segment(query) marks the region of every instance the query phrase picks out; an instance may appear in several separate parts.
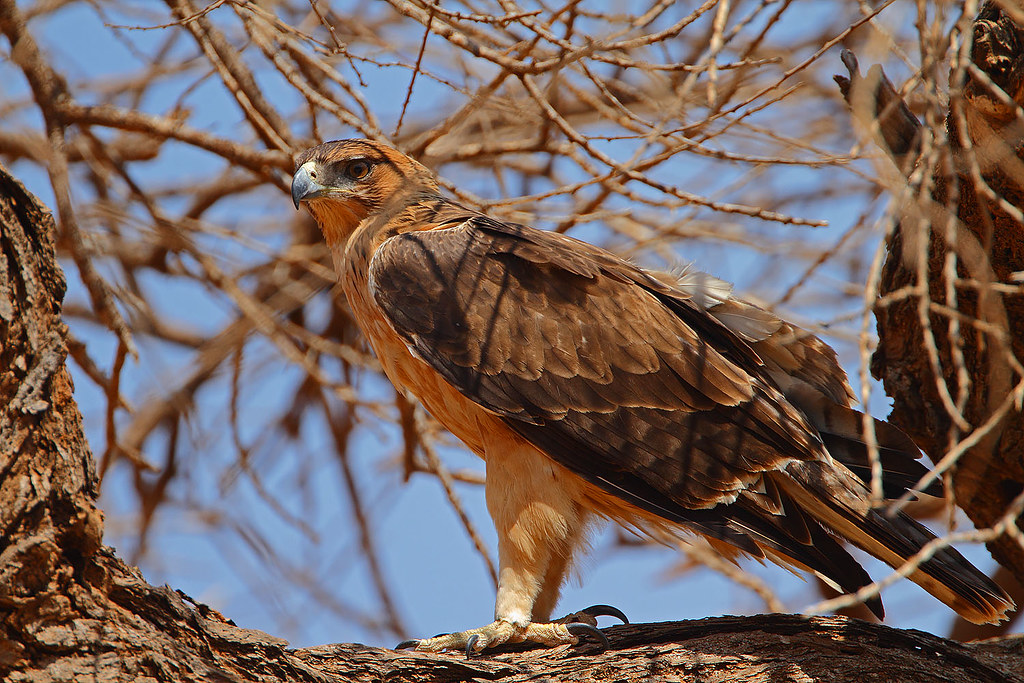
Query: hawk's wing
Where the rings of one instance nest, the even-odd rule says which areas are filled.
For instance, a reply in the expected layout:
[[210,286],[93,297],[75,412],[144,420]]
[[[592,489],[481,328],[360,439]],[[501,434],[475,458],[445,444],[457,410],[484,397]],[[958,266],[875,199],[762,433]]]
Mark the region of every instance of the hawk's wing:
[[820,458],[822,445],[802,414],[791,407],[764,376],[759,361],[747,345],[684,297],[626,262],[568,237],[473,217],[452,227],[405,233],[385,241],[370,263],[370,290],[392,326],[419,356],[469,399],[496,413],[558,462],[643,507],[659,506],[662,498],[692,510],[731,501],[765,471],[779,469],[791,460]]
[[[854,408],[856,398],[834,350],[812,334],[747,301],[733,296],[731,284],[687,266],[680,274],[652,273],[657,277],[689,295],[696,304],[749,344],[764,362],[767,373],[789,403],[801,411],[822,439],[829,453],[870,486],[871,480],[871,461],[867,437],[864,433],[864,416]],[[885,497],[895,499],[915,487],[929,470],[918,461],[922,453],[908,436],[887,422],[872,418],[875,444],[883,473],[882,484]],[[943,496],[942,481],[937,479],[922,491],[933,496]]]
[[[437,219],[434,229],[404,233],[385,240],[370,262],[369,287],[384,316],[412,350],[468,398],[502,417],[508,425],[556,461],[602,489],[654,515],[731,544],[755,556],[781,556],[852,592],[871,579],[842,546],[764,473],[780,470],[793,461],[823,458],[823,446],[804,416],[787,402],[766,376],[760,359],[743,340],[694,303],[687,294],[604,251],[564,236],[457,211],[450,220]],[[880,600],[872,599],[868,605],[881,614]]]

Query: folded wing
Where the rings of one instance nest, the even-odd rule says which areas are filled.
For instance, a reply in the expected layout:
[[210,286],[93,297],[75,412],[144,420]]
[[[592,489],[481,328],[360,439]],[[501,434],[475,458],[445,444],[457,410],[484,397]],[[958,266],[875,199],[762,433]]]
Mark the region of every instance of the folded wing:
[[[750,553],[810,569],[843,590],[853,591],[871,580],[831,534],[839,534],[891,564],[898,564],[929,539],[907,517],[888,519],[868,508],[863,483],[829,455],[828,448],[866,479],[866,450],[859,440],[860,414],[842,403],[853,401],[844,377],[802,373],[801,354],[826,368],[835,355],[796,339],[789,348],[778,334],[795,328],[744,302],[712,297],[648,273],[604,251],[567,237],[497,221],[453,207],[428,228],[390,237],[377,250],[370,265],[370,291],[391,325],[413,351],[466,397],[502,417],[508,425],[556,461],[606,492],[644,511]],[[910,577],[969,617],[984,621],[996,618],[1007,605],[1000,590],[954,551],[946,549]],[[917,450],[899,431],[879,422],[883,452],[901,469]],[[919,471],[912,468],[894,487],[900,492]],[[868,604],[881,615],[877,598]]]

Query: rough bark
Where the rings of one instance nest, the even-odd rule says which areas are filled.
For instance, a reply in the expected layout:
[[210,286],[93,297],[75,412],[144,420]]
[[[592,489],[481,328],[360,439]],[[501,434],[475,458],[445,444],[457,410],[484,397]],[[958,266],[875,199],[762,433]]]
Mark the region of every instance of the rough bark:
[[296,650],[271,635],[238,627],[213,610],[168,587],[154,587],[102,545],[102,516],[97,507],[94,469],[65,365],[66,329],[60,318],[64,279],[55,259],[52,216],[22,186],[0,167],[0,419],[0,679],[14,683],[28,681],[456,681],[597,680],[805,681],[809,680],[1024,681],[1024,637],[966,645],[914,631],[903,631],[842,617],[768,615],[609,628],[610,650],[601,653],[592,645],[546,650],[509,651],[468,660],[461,654],[428,655],[343,644]]
[[[994,527],[1024,490],[1024,414],[1014,396],[1022,377],[1020,361],[1024,358],[1024,299],[1018,273],[1024,269],[1024,228],[1019,217],[1024,198],[1024,119],[1019,114],[1024,94],[1024,31],[998,3],[988,2],[973,23],[972,67],[952,72],[950,107],[944,123],[948,145],[933,138],[930,153],[921,149],[924,130],[876,65],[862,78],[851,54],[843,54],[851,75],[836,78],[855,114],[877,130],[879,143],[913,182],[917,164],[928,164],[919,195],[907,202],[905,215],[892,236],[880,279],[880,303],[876,308],[879,343],[870,368],[895,403],[889,419],[906,431],[937,464],[980,426],[979,439],[960,456],[951,470],[954,498],[978,528]],[[998,562],[1024,583],[1024,546],[1006,534],[987,545]],[[940,370],[937,374],[927,349],[934,344]]]

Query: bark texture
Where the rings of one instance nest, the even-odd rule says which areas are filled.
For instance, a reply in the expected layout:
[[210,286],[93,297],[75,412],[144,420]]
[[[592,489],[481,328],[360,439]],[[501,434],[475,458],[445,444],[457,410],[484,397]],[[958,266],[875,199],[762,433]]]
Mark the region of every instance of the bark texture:
[[24,188],[0,166],[0,415],[0,679],[7,681],[355,681],[619,681],[664,680],[736,681],[883,680],[1024,682],[1024,637],[968,645],[846,618],[770,615],[616,627],[608,631],[612,647],[603,653],[587,643],[570,649],[508,651],[470,660],[459,654],[430,655],[343,644],[296,650],[269,634],[237,627],[215,611],[168,587],[154,587],[102,545],[102,516],[97,506],[94,468],[65,366],[66,330],[60,316],[65,281],[55,260],[52,217]]
[[2,239],[0,248],[0,494],[0,607],[4,612],[0,670],[19,665],[37,647],[57,653],[73,639],[66,618],[73,606],[95,619],[82,576],[101,545],[102,517],[94,505],[96,478],[74,400],[72,383],[65,367],[66,328],[59,315],[66,282],[55,260],[52,217],[5,171],[0,176]]
[[[962,450],[950,471],[954,498],[979,529],[993,527],[1017,504],[1024,489],[1024,419],[1019,402],[1024,354],[1024,300],[1019,276],[1024,269],[1024,227],[1020,211],[1024,204],[1024,124],[1019,107],[1024,101],[1024,30],[996,3],[986,3],[973,24],[973,47],[962,69],[953,69],[949,110],[945,118],[945,136],[934,135],[914,117],[877,65],[861,78],[852,54],[843,54],[851,78],[836,77],[855,114],[878,131],[878,140],[919,192],[906,202],[904,217],[893,234],[882,271],[876,312],[879,343],[870,368],[895,403],[889,420],[907,432],[936,463]],[[1006,533],[987,545],[998,562],[1024,583],[1024,546]]]
[[135,569],[124,564],[102,542],[103,516],[96,506],[96,476],[66,366],[66,328],[60,317],[66,281],[55,259],[53,219],[46,209],[0,166],[0,566],[0,681],[212,680],[327,680],[284,649],[285,642],[262,633],[239,629],[211,609],[193,603],[171,589],[150,587]]

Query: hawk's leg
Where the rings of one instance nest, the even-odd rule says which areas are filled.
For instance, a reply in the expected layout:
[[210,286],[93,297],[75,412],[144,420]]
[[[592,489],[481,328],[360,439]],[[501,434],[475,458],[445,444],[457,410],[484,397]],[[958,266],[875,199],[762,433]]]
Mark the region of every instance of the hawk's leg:
[[425,651],[460,649],[475,652],[506,643],[529,641],[549,646],[577,643],[581,636],[589,635],[601,640],[605,638],[592,626],[584,624],[548,622],[574,549],[580,543],[586,520],[584,511],[577,502],[582,499],[576,478],[526,443],[517,439],[499,452],[487,452],[486,499],[499,537],[499,577],[494,622],[484,627],[401,644]]

